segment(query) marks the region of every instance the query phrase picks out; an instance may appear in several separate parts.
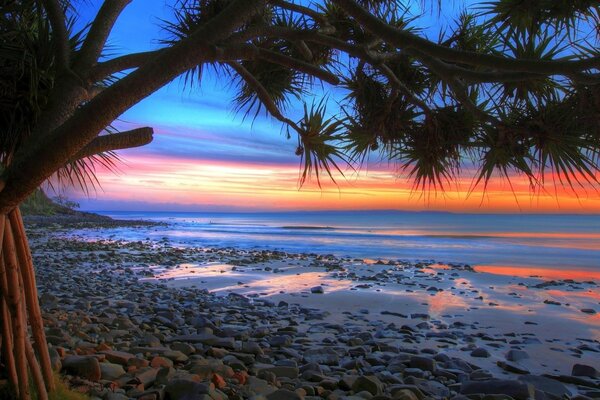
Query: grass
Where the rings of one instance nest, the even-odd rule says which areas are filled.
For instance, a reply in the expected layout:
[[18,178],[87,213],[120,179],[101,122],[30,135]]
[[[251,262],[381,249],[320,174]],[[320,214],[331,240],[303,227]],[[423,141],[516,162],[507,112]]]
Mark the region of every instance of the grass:
[[49,400],[89,400],[89,397],[83,394],[76,392],[70,390],[66,384],[62,380],[59,374],[55,374],[55,382],[56,388],[53,392],[49,394]]
[[[83,394],[77,392],[71,391],[58,373],[54,373],[55,390],[49,394],[49,400],[89,400],[89,397]],[[7,383],[3,384],[0,384],[0,400],[13,400],[16,398],[12,390]],[[32,394],[32,400],[38,400],[37,394],[34,389],[34,391]],[[34,386],[31,383],[30,387]]]

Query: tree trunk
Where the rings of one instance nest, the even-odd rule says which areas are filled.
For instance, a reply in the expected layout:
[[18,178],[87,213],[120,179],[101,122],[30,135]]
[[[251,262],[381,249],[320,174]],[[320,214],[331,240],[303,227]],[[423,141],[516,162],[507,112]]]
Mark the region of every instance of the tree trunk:
[[[32,260],[19,208],[15,208],[6,215],[0,215],[0,242],[1,246],[0,267],[0,303],[2,340],[0,350],[3,362],[8,373],[9,382],[17,398],[21,400],[29,400],[34,390],[39,400],[48,400],[48,391],[53,390],[54,384],[50,360],[39,303]],[[34,387],[29,387],[31,381]]]

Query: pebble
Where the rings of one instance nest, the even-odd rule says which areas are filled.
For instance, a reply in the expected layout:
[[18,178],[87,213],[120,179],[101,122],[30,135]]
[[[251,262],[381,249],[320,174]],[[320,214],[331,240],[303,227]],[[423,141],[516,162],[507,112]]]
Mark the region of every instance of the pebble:
[[[39,276],[40,296],[48,337],[53,344],[50,350],[53,366],[68,374],[73,385],[87,385],[90,393],[100,384],[110,384],[115,390],[102,392],[102,399],[240,400],[319,399],[339,400],[346,399],[408,400],[447,399],[498,400],[511,398],[518,400],[533,398],[536,389],[558,397],[575,395],[557,380],[593,385],[599,374],[593,366],[575,363],[571,376],[559,376],[555,379],[533,375],[517,362],[529,357],[526,351],[517,349],[502,350],[507,360],[496,363],[511,379],[500,379],[493,373],[444,351],[444,347],[469,350],[471,357],[484,359],[499,354],[494,346],[505,349],[513,339],[521,347],[529,343],[541,343],[535,336],[516,334],[498,337],[477,332],[487,332],[482,325],[437,319],[435,314],[382,311],[388,322],[378,320],[379,314],[371,316],[367,308],[345,314],[343,319],[330,319],[328,313],[288,302],[271,302],[263,298],[239,295],[217,296],[199,287],[172,288],[156,281],[144,281],[145,271],[138,265],[177,265],[190,262],[189,257],[209,257],[237,265],[240,271],[262,260],[309,257],[273,251],[247,251],[228,249],[176,249],[166,245],[150,249],[144,243],[82,242],[67,239],[34,245],[34,257]],[[376,285],[395,272],[396,265],[385,261],[386,272],[374,275],[368,286]],[[439,282],[419,289],[441,294]],[[324,294],[323,285],[310,288],[312,294]],[[337,260],[336,273],[343,274],[343,263]],[[592,350],[598,345],[591,341],[587,346]],[[477,346],[482,340],[489,349]],[[315,262],[326,263],[316,255]]]

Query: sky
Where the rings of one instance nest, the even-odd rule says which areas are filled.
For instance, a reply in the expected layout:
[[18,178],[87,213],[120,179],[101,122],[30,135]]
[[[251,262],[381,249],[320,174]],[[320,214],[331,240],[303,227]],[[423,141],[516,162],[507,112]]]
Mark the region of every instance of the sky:
[[[574,193],[563,190],[532,193],[526,179],[514,177],[510,183],[500,178],[494,178],[484,193],[480,187],[469,193],[472,181],[468,170],[454,186],[447,187],[444,193],[415,191],[410,180],[397,166],[373,158],[357,171],[349,169],[333,183],[325,180],[320,189],[314,180],[299,187],[300,158],[294,154],[298,142],[286,139],[280,124],[261,116],[253,121],[235,113],[231,103],[233,90],[227,77],[216,77],[209,72],[200,86],[186,87],[181,80],[176,80],[125,112],[114,125],[122,131],[146,125],[154,128],[154,141],[147,146],[121,151],[117,172],[99,168],[95,171],[101,185],[87,194],[76,188],[63,188],[68,197],[78,201],[86,210],[171,211],[237,211],[398,209],[403,210],[441,210],[459,212],[548,212],[571,213],[600,212],[600,195],[591,188]],[[172,12],[164,0],[134,0],[121,15],[109,39],[110,56],[159,48],[158,39],[165,36],[160,27],[160,19],[170,19]],[[101,1],[82,2],[78,8],[79,26],[93,18]],[[306,99],[309,103],[325,94],[330,96],[329,104],[334,106],[338,91],[334,88],[326,86],[315,90],[315,97]],[[433,14],[428,22],[437,29],[440,23]],[[297,106],[288,113],[293,117],[300,113]]]

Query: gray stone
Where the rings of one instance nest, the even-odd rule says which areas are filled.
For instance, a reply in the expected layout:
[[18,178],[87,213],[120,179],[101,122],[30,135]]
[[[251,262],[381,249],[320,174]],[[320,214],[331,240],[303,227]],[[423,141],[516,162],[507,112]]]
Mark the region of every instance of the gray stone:
[[595,368],[591,366],[583,364],[575,364],[572,369],[572,371],[571,375],[576,376],[581,376],[593,378],[597,378],[600,377],[600,375],[599,371]]
[[165,386],[165,400],[180,400],[201,398],[202,395],[211,393],[209,385],[195,382],[190,380],[182,380],[178,379],[170,382]]
[[512,361],[517,362],[524,359],[528,359],[529,355],[526,351],[522,350],[514,349],[510,349],[506,354],[506,358],[508,361]]
[[410,356],[410,368],[417,368],[426,371],[434,372],[436,369],[436,361],[431,358],[427,357],[419,356]]
[[557,396],[561,397],[561,398],[565,396],[570,397],[572,394],[570,390],[563,384],[553,379],[548,378],[543,376],[529,375],[524,375],[517,378],[521,381],[529,383],[533,385],[537,390]]
[[128,360],[135,357],[133,354],[125,352],[112,350],[110,351],[104,351],[100,354],[104,354],[106,358],[109,362],[126,366],[128,365]]
[[62,362],[62,369],[69,374],[74,375],[93,381],[99,381],[101,377],[101,373],[100,364],[97,358],[90,356],[84,356],[72,355],[64,358]]
[[120,377],[125,374],[125,371],[121,365],[107,362],[102,362],[104,363],[100,363],[101,375],[101,379],[111,381],[115,381]]
[[304,361],[308,363],[325,364],[323,365],[337,366],[339,363],[339,356],[333,349],[327,348],[322,348],[320,349],[310,349],[305,351],[303,355]]
[[299,370],[297,367],[277,366],[267,365],[262,367],[257,367],[257,371],[264,371],[273,373],[277,378],[283,377],[293,379],[297,378],[299,374]]
[[473,357],[480,358],[488,358],[491,356],[488,350],[484,348],[476,348],[469,354]]
[[498,361],[497,364],[498,366],[506,371],[519,374],[530,374],[529,370],[522,366],[512,362],[508,361]]
[[271,393],[266,396],[267,400],[301,400],[304,398],[301,396],[296,392],[284,389],[280,389]]
[[352,385],[352,390],[356,393],[363,392],[361,391],[366,391],[375,396],[383,393],[383,385],[381,381],[375,376],[359,376]]
[[526,400],[530,398],[534,398],[535,390],[533,385],[525,382],[513,380],[488,380],[486,381],[469,381],[462,383],[460,393],[465,395],[472,394],[504,394],[518,400]]

